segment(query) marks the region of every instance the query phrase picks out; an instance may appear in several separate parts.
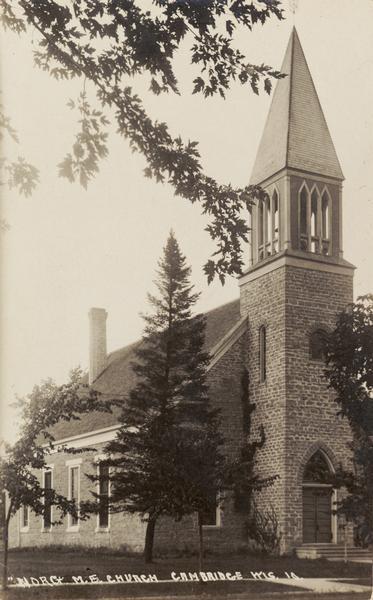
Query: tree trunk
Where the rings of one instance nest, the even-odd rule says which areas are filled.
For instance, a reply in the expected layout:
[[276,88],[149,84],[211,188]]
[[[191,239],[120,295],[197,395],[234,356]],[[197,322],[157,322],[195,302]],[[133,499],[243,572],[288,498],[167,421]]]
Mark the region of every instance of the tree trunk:
[[[368,508],[369,512],[368,515],[370,518],[370,531],[371,537],[373,534],[373,484],[372,486],[373,478],[373,465],[370,465],[370,468],[368,472],[369,477],[368,498]],[[370,550],[372,554],[372,561],[371,584],[371,593],[370,600],[373,600],[373,543],[370,539]]]
[[3,591],[7,588],[8,578],[8,538],[10,515],[10,509],[5,520],[3,530],[3,542],[4,546],[3,553],[3,567],[2,586]]
[[198,514],[198,526],[199,546],[199,571],[203,571],[203,532],[202,519],[202,515],[199,511]]
[[156,521],[156,516],[148,519],[146,530],[145,540],[144,553],[144,557],[145,563],[151,563],[153,558],[153,554],[154,536]]

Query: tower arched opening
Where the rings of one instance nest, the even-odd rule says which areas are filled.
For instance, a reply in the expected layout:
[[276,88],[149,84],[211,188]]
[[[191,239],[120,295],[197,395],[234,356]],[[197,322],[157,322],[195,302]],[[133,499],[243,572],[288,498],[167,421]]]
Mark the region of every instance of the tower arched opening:
[[329,460],[323,451],[319,449],[313,454],[304,467],[302,484],[303,492],[303,543],[329,543],[333,541],[334,535],[332,505],[334,498],[333,488],[330,482],[334,470]]

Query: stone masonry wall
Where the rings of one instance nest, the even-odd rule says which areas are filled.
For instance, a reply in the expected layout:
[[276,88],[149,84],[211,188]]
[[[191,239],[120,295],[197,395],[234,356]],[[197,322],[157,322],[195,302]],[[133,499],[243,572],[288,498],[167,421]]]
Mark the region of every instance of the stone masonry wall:
[[349,457],[347,446],[350,435],[348,424],[337,416],[337,406],[333,400],[333,393],[327,389],[327,383],[323,375],[324,364],[322,360],[315,360],[310,357],[309,344],[309,337],[312,331],[319,328],[331,331],[335,326],[337,314],[345,308],[352,300],[352,272],[347,270],[345,275],[287,266],[285,291],[286,305],[286,479],[286,515],[285,534],[287,547],[302,543],[302,479],[304,467],[315,450],[322,448],[335,468],[341,462],[345,464]]
[[[246,352],[246,358],[250,379],[249,392],[251,401],[256,403],[256,409],[253,415],[252,434],[262,424],[265,430],[266,440],[264,447],[257,453],[257,470],[263,477],[278,476],[274,483],[257,494],[256,499],[259,509],[266,510],[271,504],[277,513],[281,530],[283,530],[286,509],[285,504],[285,282],[285,269],[277,269],[241,286],[241,315],[248,315],[248,342]],[[265,382],[260,382],[259,353],[259,329],[263,324],[266,328],[267,365]]]
[[[257,406],[254,416],[254,424],[264,424],[266,436],[265,446],[258,454],[257,470],[264,476],[278,475],[274,484],[257,495],[257,503],[263,510],[271,504],[277,512],[282,534],[282,551],[286,552],[302,542],[302,479],[304,467],[308,460],[318,448],[322,448],[335,468],[339,462],[347,462],[349,457],[347,446],[350,435],[347,423],[336,416],[337,408],[323,376],[323,361],[309,359],[309,334],[319,327],[330,331],[335,325],[336,316],[352,299],[352,271],[347,268],[344,274],[294,267],[286,265],[259,276],[241,287],[241,312],[248,315],[249,324],[248,329],[247,363],[250,376],[250,396]],[[263,324],[266,328],[267,350],[267,374],[265,383],[259,381],[259,329]],[[333,526],[337,530],[336,519]]]

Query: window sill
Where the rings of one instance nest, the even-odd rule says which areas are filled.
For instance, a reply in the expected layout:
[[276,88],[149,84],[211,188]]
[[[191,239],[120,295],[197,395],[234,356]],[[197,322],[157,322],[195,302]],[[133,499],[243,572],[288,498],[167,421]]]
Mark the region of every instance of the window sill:
[[110,528],[108,527],[96,527],[95,529],[95,533],[108,533],[110,532]]
[[69,526],[71,527],[67,527],[66,532],[69,533],[74,533],[79,532],[79,526]]
[[205,530],[218,530],[222,529],[222,526],[219,524],[215,525],[202,525],[202,528]]
[[29,526],[25,527],[21,527],[20,529],[20,533],[25,533],[29,532]]

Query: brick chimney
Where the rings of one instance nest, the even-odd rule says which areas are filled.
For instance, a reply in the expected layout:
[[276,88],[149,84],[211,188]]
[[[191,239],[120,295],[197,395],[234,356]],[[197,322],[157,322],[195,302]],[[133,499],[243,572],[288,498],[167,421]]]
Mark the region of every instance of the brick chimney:
[[106,326],[107,313],[105,309],[92,307],[89,312],[89,384],[92,384],[106,366],[107,358]]

